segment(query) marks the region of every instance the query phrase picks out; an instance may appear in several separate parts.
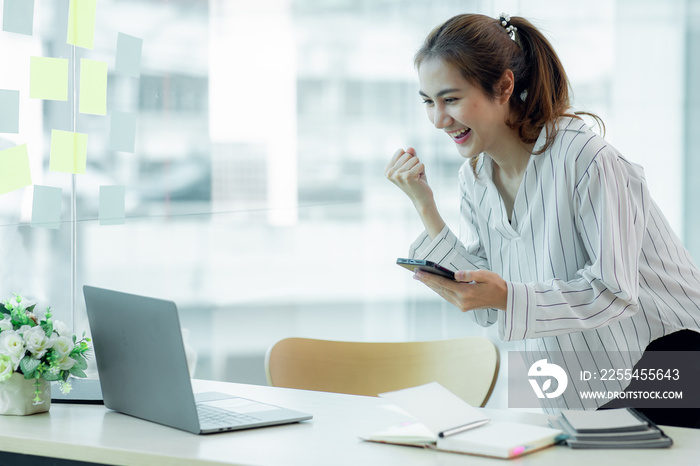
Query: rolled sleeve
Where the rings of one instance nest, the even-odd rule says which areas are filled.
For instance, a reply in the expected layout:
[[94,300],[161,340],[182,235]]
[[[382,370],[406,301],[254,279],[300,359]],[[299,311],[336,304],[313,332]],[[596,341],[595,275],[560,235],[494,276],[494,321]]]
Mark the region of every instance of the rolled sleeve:
[[488,268],[486,259],[468,254],[463,245],[454,233],[446,225],[437,237],[431,240],[427,232],[423,232],[411,245],[409,251],[409,257],[414,259],[427,260],[437,263],[454,271],[461,270],[471,270],[484,269]]
[[500,322],[499,329],[499,336],[504,341],[514,341],[532,337],[531,331],[534,327],[536,315],[536,293],[533,287],[522,283],[508,282],[507,307]]
[[[488,269],[488,264],[485,258],[468,254],[463,244],[446,225],[438,236],[431,240],[427,232],[423,232],[414,242],[409,249],[409,257],[414,259],[427,260],[437,263],[454,271],[461,270],[467,270]],[[481,326],[486,327],[495,323],[498,319],[498,311],[494,309],[477,309],[469,313],[475,322]]]

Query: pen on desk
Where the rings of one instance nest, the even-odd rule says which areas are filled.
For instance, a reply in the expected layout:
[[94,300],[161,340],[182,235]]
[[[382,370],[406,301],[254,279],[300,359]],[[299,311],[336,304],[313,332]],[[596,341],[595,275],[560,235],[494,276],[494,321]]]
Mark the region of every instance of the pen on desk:
[[484,425],[490,422],[490,419],[485,419],[477,421],[471,423],[450,429],[443,431],[439,433],[439,437],[446,437],[474,428]]

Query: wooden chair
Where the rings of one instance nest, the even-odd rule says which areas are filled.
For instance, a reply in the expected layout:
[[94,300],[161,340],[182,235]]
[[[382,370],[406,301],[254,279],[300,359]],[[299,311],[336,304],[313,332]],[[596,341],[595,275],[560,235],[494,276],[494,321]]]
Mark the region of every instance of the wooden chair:
[[268,349],[265,360],[265,367],[268,384],[273,386],[373,396],[381,393],[424,384],[436,381],[474,406],[484,406],[491,394],[498,374],[499,360],[498,349],[491,340],[481,337],[464,338],[435,341],[401,342],[352,342],[299,338],[290,338],[279,341]]

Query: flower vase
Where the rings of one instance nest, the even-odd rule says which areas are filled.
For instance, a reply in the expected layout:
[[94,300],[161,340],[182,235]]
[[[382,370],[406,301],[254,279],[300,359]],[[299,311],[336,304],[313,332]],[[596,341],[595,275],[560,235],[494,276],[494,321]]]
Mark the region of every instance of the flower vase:
[[43,379],[39,379],[39,394],[40,402],[35,401],[37,397],[36,388],[36,379],[25,379],[23,374],[17,373],[13,373],[11,377],[3,382],[0,382],[0,414],[5,415],[28,415],[45,412],[49,411],[51,402],[51,391],[50,382]]

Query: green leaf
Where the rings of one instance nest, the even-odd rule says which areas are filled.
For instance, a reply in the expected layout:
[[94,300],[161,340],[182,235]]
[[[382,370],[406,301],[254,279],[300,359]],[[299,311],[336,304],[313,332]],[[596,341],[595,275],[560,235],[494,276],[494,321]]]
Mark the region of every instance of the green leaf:
[[82,370],[75,365],[70,369],[70,374],[76,377],[82,378],[86,378],[87,376],[83,370]]
[[40,361],[29,356],[25,356],[20,362],[20,368],[25,375],[25,378],[32,378],[26,376],[31,374],[37,369],[40,364]]
[[41,326],[45,333],[48,339],[49,338],[50,338],[53,332],[53,324],[52,322],[48,322],[46,323],[41,325]]
[[33,304],[26,308],[25,312],[32,312],[36,305],[36,303]]
[[85,359],[82,355],[77,355],[77,356],[73,358],[76,362],[75,367],[77,366],[79,369],[83,370],[87,369],[88,365],[86,360]]
[[43,379],[49,381],[56,381],[61,380],[62,377],[60,372],[56,374],[52,374],[51,372],[47,371],[42,376]]

